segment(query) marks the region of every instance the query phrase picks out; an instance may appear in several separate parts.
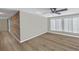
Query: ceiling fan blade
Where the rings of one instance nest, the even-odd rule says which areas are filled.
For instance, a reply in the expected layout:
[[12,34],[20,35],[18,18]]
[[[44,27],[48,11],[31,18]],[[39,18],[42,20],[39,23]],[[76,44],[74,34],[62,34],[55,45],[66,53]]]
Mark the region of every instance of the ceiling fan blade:
[[53,8],[50,8],[51,12],[54,13],[54,12]]
[[52,8],[53,11],[56,11],[56,8]]
[[54,13],[56,12],[56,8],[50,8],[51,12]]
[[65,9],[58,10],[55,12],[59,12],[68,10],[66,7]]
[[56,8],[50,8],[51,12],[54,14],[62,14],[57,12],[56,13]]

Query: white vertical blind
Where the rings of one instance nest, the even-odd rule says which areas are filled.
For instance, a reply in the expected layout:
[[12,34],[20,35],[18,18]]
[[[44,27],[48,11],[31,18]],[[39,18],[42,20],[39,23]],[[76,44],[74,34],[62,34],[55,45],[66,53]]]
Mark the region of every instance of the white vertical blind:
[[77,17],[73,17],[73,33],[77,33]]
[[63,20],[59,19],[54,20],[56,21],[56,31],[62,31],[62,21]]
[[77,29],[78,34],[79,32],[79,16],[77,20],[77,27],[78,25]]
[[64,32],[68,32],[68,18],[65,18],[64,21]]
[[59,18],[57,18],[53,19],[53,17],[50,21],[50,29],[54,31],[61,31],[74,33],[79,33],[79,15],[77,16],[72,17],[74,16],[69,17]]
[[73,22],[72,18],[69,18],[68,21],[68,32],[72,32],[73,30]]
[[52,19],[50,21],[50,26],[51,30],[56,31],[55,26],[55,21],[56,20]]

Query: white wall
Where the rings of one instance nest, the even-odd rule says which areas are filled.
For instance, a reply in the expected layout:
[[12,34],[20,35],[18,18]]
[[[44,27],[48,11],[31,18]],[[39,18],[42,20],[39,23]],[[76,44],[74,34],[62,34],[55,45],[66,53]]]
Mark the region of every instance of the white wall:
[[32,14],[30,14],[26,12],[21,11],[20,14],[20,33],[21,37],[20,35],[21,41],[25,41],[30,39],[36,36],[47,32],[47,18],[40,16]]

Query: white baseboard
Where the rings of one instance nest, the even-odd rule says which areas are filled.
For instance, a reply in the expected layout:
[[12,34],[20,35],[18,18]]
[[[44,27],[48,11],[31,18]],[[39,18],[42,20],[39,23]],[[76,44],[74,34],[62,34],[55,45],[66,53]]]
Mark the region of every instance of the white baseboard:
[[[41,33],[37,35],[31,37],[24,40],[17,40],[17,39],[10,31],[10,33],[18,42],[22,43],[29,40],[41,35],[46,33],[48,33],[47,32]],[[48,31],[49,34],[50,33],[51,33],[63,35],[74,37],[75,37],[79,38],[79,36],[71,35],[69,34],[56,32]]]
[[41,33],[32,37],[28,38],[24,40],[21,40],[20,43],[22,43],[29,40],[41,35],[46,33],[48,32],[43,32],[45,33]]
[[79,36],[67,34],[65,33],[54,32],[50,31],[47,33],[52,33],[57,34],[69,36],[79,38]]

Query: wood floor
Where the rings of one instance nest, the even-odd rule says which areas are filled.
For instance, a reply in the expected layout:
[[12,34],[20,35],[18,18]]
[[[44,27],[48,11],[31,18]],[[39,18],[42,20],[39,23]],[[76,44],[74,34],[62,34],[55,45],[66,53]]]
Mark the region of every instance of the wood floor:
[[32,39],[28,41],[21,44],[16,41],[8,32],[0,32],[0,51],[79,51],[79,38],[70,37],[61,35],[47,33]]

